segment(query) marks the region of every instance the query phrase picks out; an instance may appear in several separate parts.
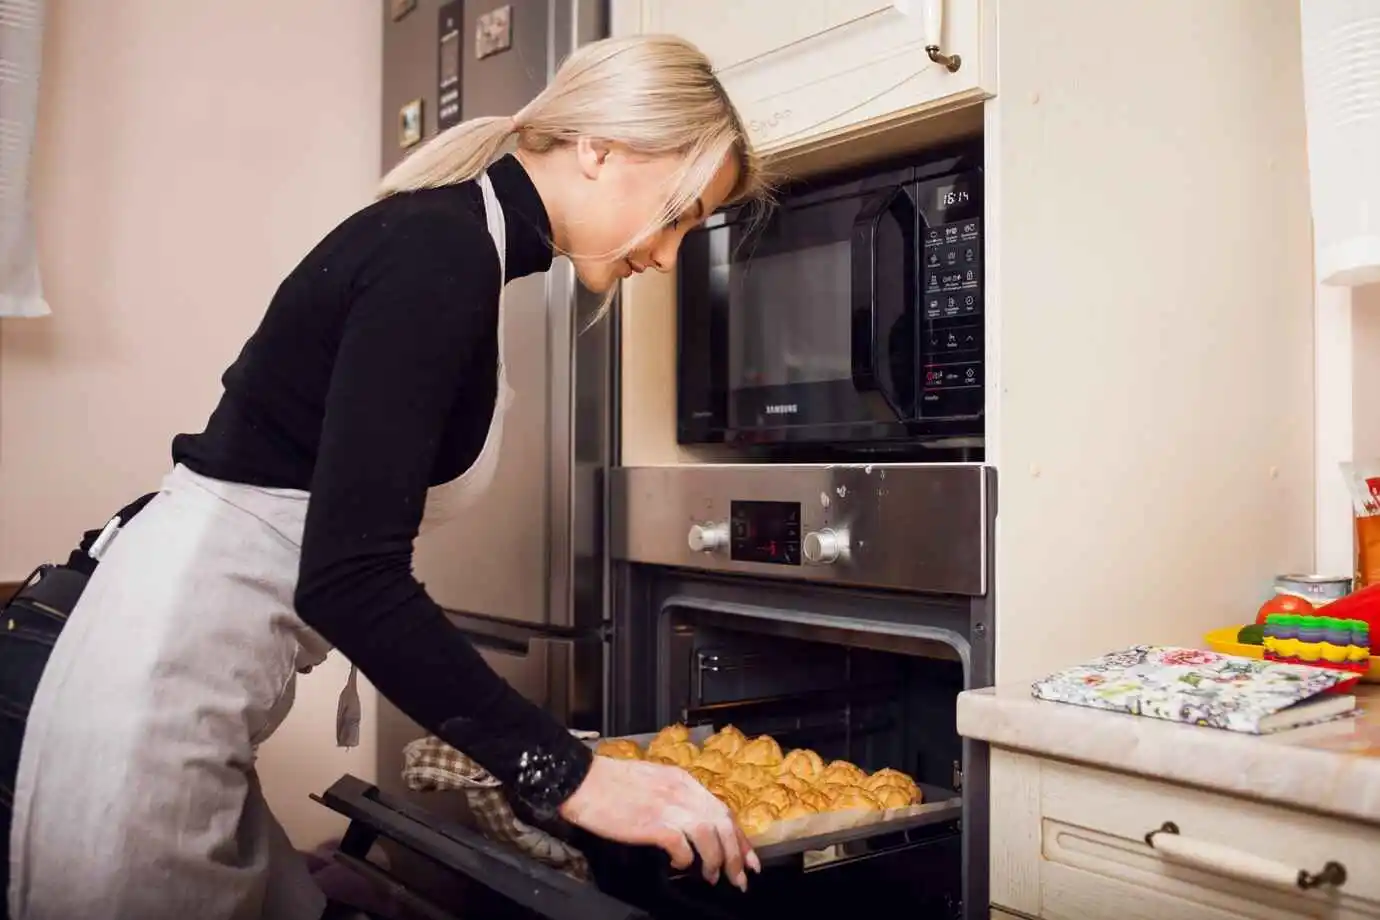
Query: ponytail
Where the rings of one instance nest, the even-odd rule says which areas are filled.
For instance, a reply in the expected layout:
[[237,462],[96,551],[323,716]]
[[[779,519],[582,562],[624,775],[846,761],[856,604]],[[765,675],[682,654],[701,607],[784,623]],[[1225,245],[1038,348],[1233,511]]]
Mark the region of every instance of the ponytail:
[[379,199],[396,193],[461,183],[474,179],[497,158],[503,147],[517,132],[516,121],[510,117],[478,117],[453,126],[430,140],[392,169],[383,179],[377,193]]

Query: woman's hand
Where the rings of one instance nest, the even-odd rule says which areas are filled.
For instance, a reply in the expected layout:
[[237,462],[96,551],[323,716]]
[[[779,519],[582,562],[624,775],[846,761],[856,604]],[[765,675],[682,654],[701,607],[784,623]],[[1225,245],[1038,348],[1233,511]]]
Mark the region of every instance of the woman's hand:
[[744,865],[759,873],[761,864],[726,806],[682,769],[664,765],[596,756],[583,783],[560,808],[561,816],[570,823],[606,839],[633,845],[654,845],[666,851],[677,870],[691,866],[695,851],[699,852],[705,879],[714,885],[723,871],[734,886],[746,891],[747,880]]

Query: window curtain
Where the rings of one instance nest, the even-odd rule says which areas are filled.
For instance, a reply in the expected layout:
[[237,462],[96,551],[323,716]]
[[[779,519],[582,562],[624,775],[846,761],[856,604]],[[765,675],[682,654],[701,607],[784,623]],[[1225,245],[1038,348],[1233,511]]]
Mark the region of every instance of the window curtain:
[[41,61],[45,0],[0,0],[0,317],[39,317],[51,312],[43,296],[38,264],[30,197],[30,179],[38,100],[38,84]]

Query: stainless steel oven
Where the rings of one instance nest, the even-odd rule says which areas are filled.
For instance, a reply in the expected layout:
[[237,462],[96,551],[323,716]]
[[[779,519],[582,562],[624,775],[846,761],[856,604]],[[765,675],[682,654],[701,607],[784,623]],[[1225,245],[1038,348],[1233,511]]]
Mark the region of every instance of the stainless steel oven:
[[[598,884],[581,884],[484,839],[423,802],[396,797],[347,777],[330,790],[324,801],[353,820],[341,857],[391,887],[425,917],[832,917],[861,908],[861,898],[905,903],[908,916],[971,920],[988,915],[987,749],[956,734],[956,695],[991,683],[994,658],[991,532],[995,517],[995,471],[979,464],[747,465],[616,469],[611,480],[612,647],[607,734],[634,734],[677,721],[722,726],[725,722],[873,770],[887,765],[906,771],[926,790],[926,800],[947,803],[923,822],[874,824],[802,852],[771,853],[746,894],[671,871],[658,852],[630,850],[577,836]],[[364,857],[380,839],[421,858],[456,885],[443,894],[428,893],[413,879],[388,879]]]
[[983,176],[979,143],[918,156],[891,166],[820,180],[786,190],[765,222],[751,205],[719,211],[685,239],[678,268],[678,437],[682,444],[727,443],[791,456],[789,450],[825,446],[945,456],[944,448],[966,450],[969,458],[980,457],[984,429]]

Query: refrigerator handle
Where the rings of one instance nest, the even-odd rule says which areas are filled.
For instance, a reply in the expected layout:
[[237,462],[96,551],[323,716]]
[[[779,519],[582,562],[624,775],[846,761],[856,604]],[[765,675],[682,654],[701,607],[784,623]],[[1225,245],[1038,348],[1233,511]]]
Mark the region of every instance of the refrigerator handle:
[[589,637],[568,636],[524,624],[472,614],[447,610],[447,617],[486,657],[497,672],[525,697],[563,720],[572,717],[572,705],[579,694],[571,685],[576,665],[577,647],[581,641],[590,641]]

